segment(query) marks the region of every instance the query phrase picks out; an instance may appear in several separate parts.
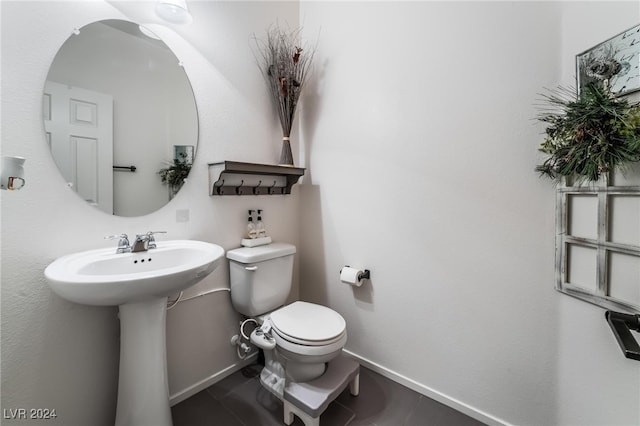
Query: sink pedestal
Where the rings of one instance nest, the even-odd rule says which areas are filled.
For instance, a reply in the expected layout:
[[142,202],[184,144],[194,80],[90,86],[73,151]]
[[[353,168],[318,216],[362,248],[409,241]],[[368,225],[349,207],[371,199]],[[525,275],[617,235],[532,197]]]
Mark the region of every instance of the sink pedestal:
[[119,306],[119,317],[121,325],[119,380],[116,420],[115,426],[173,426],[170,407],[166,355],[166,315],[167,297],[158,297],[141,302],[123,304]]

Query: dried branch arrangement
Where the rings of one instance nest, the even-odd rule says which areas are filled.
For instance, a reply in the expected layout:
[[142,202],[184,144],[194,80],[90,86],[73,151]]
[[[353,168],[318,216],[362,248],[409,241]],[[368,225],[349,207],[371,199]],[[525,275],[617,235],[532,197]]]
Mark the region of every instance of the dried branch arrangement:
[[[268,29],[264,40],[255,38],[257,50],[256,58],[260,69],[267,83],[273,104],[279,117],[283,134],[283,141],[288,142],[301,92],[308,78],[310,67],[314,57],[315,49],[304,46],[301,40],[301,28],[286,31],[275,24]],[[293,164],[293,159],[283,159],[285,147],[283,144],[283,154],[281,154],[281,163]]]

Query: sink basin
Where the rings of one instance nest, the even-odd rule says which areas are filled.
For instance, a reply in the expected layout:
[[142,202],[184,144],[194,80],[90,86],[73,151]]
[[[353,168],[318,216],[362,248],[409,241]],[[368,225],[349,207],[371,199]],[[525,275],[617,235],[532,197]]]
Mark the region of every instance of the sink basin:
[[166,353],[166,326],[167,296],[195,284],[218,267],[224,256],[224,251],[220,246],[204,242],[187,240],[157,241],[157,248],[137,253],[115,253],[116,247],[86,251],[61,257],[50,264],[45,270],[45,276],[54,292],[63,298],[80,304],[104,306],[118,305],[121,328],[118,395],[115,426],[138,426],[142,425],[171,426],[172,422],[169,400],[169,392]]
[[212,272],[223,259],[224,251],[220,246],[206,242],[187,240],[174,240],[172,241],[159,241],[156,248],[144,252],[132,253],[115,253],[115,247],[86,251],[60,257],[45,269],[45,275],[53,291],[64,299],[80,304],[109,306],[143,301],[150,298],[167,296],[191,286]]

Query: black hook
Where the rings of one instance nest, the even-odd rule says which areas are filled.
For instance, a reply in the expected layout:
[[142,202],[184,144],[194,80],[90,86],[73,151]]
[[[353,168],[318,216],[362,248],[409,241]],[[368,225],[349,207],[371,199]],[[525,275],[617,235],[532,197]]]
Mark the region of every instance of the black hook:
[[244,180],[241,180],[240,186],[239,184],[235,189],[235,191],[237,195],[241,195],[242,193],[242,187],[244,183]]
[[260,194],[260,190],[259,188],[262,183],[262,180],[260,180],[257,185],[253,188],[253,191],[254,195],[258,195]]
[[277,182],[275,179],[274,182],[272,186],[268,189],[268,192],[270,195],[275,193],[274,189],[276,186]]

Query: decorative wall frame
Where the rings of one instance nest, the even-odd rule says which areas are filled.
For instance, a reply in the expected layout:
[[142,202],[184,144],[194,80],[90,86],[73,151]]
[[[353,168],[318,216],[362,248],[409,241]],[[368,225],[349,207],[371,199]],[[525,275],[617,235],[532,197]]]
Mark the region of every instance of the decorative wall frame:
[[637,178],[632,181],[617,183],[617,178],[603,177],[602,181],[586,184],[567,185],[564,181],[556,189],[556,289],[561,292],[605,308],[636,314],[640,313],[640,186]]
[[194,145],[173,145],[173,151],[174,149],[173,158],[175,160],[185,161],[189,164],[193,164],[194,156]]
[[640,90],[640,25],[637,25],[581,53],[576,56],[576,75],[578,96],[582,87],[591,82],[607,79],[611,92],[617,96],[625,95]]

